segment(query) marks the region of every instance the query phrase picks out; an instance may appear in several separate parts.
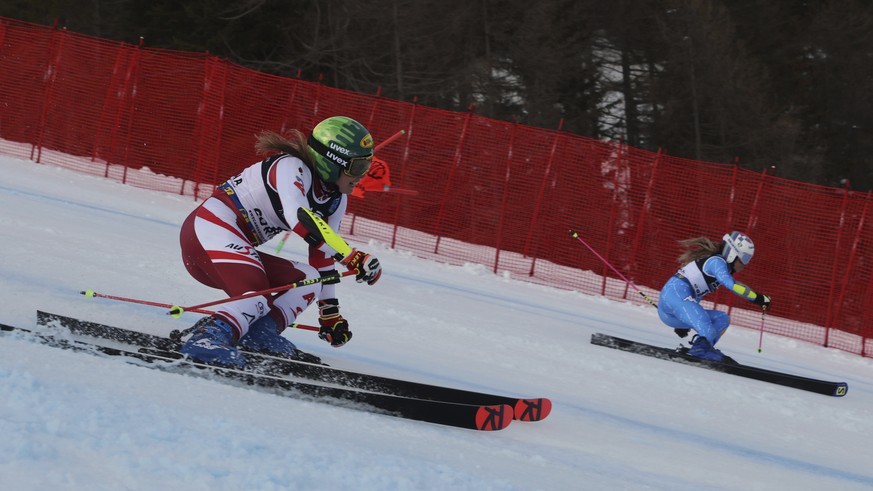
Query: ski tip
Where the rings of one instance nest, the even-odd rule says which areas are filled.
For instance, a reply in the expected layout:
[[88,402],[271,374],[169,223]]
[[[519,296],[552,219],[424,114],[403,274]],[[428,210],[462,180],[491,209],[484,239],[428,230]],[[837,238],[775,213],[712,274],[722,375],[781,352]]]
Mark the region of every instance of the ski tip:
[[492,431],[501,430],[509,426],[513,419],[513,410],[511,406],[503,405],[482,406],[477,410],[475,421],[476,429],[484,431]]
[[846,395],[848,390],[848,385],[845,383],[840,382],[842,383],[838,383],[834,391],[833,396],[838,397],[842,397]]
[[534,398],[530,399],[520,399],[516,402],[513,413],[516,420],[525,421],[540,421],[544,419],[550,414],[552,407],[552,402],[547,398]]

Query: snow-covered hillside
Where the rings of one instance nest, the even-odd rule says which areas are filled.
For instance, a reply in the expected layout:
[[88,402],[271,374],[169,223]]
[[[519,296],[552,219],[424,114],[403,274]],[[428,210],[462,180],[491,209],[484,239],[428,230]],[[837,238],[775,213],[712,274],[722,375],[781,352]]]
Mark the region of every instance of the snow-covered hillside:
[[[846,398],[832,398],[594,346],[588,342],[593,331],[674,347],[678,340],[651,309],[524,283],[475,265],[454,267],[422,260],[378,243],[355,244],[378,255],[386,272],[372,288],[347,281],[340,285],[343,310],[356,336],[348,346],[334,350],[307,331],[286,332],[286,336],[334,366],[433,383],[514,395],[550,397],[555,405],[550,418],[538,423],[514,423],[504,431],[485,433],[450,428],[278,396],[134,366],[119,360],[57,350],[8,333],[0,336],[0,487],[5,490],[384,490],[532,490],[620,489],[833,490],[872,489],[873,360],[788,339],[767,335],[758,354],[758,332],[731,328],[718,346],[740,362],[850,384]],[[177,236],[180,223],[196,204],[190,197],[141,190],[85,174],[0,156],[0,227],[3,231],[0,283],[4,296],[0,322],[33,328],[38,309],[159,334],[194,323],[195,313],[173,320],[161,308],[82,297],[81,289],[188,306],[222,296],[190,279],[179,260]],[[281,255],[302,259],[303,247],[289,240]],[[315,312],[306,312],[301,321],[313,324]]]

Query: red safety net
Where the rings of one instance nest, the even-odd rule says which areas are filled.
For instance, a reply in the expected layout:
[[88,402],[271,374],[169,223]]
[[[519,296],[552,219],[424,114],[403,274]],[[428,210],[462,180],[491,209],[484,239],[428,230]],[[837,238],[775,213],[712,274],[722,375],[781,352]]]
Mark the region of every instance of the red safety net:
[[[873,234],[869,194],[791,181],[733,166],[688,160],[570,134],[484,118],[472,112],[450,112],[386,98],[330,88],[315,82],[260,73],[205,54],[152,49],[80,35],[63,30],[0,18],[0,139],[30,145],[30,159],[94,172],[95,166],[81,166],[82,161],[102,163],[101,174],[132,185],[204,198],[214,185],[261,158],[253,150],[254,135],[262,130],[308,129],[325,117],[341,114],[356,118],[372,131],[377,144],[404,129],[407,133],[377,152],[390,165],[392,185],[402,192],[370,194],[365,199],[353,198],[343,232],[357,239],[376,239],[391,247],[452,264],[476,263],[518,279],[644,304],[637,287],[656,300],[661,285],[678,268],[679,240],[704,235],[717,241],[728,230],[746,231],[756,243],[755,260],[737,279],[774,298],[764,330],[868,356],[873,332]],[[759,309],[723,290],[707,299],[731,312],[734,324],[757,329],[763,324]],[[608,263],[569,236],[570,228]],[[166,175],[177,178],[168,189]]]

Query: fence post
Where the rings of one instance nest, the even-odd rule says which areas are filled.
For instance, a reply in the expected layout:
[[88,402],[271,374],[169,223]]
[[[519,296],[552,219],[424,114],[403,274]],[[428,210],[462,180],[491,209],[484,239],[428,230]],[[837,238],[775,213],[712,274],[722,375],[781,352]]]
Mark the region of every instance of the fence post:
[[751,230],[757,225],[757,212],[762,195],[763,189],[767,177],[767,169],[765,168],[762,172],[760,181],[750,212],[746,227],[746,232],[751,234]]
[[509,144],[505,161],[504,189],[502,196],[497,231],[497,240],[495,246],[495,257],[493,271],[496,275],[498,269],[503,237],[503,232],[506,216],[506,205],[508,197],[510,193],[511,175],[511,167],[513,155],[514,145],[518,124],[515,117],[511,129]]
[[[752,229],[756,228],[758,217],[758,211],[760,202],[762,198],[763,190],[767,177],[768,177],[766,168],[764,168],[761,173],[761,177],[750,211],[744,233],[751,234]],[[728,313],[731,313],[737,296],[730,294],[728,302]]]
[[373,103],[367,122],[365,126],[367,128],[371,128],[373,121],[375,117],[381,96],[382,88],[381,86],[378,86],[375,94],[372,99]]
[[[737,183],[739,167],[736,163],[732,168],[732,175],[730,191],[727,206],[727,212],[722,232],[724,233],[731,229],[736,202]],[[724,295],[728,295],[733,298],[733,295],[722,291],[713,294],[713,308],[717,308],[720,304],[719,299]]]
[[65,28],[57,28],[58,23],[56,19],[50,40],[49,54],[44,77],[45,83],[43,94],[43,103],[41,111],[36,142],[32,146],[30,158],[37,163],[41,163],[41,154],[46,131],[46,127],[49,109],[53,104],[53,99],[55,87],[55,82],[60,63],[60,59],[66,37],[64,36]]
[[[861,356],[867,356],[867,352],[866,347],[868,339],[873,339],[873,326],[873,298],[873,278],[868,278],[866,282],[866,291],[863,297],[862,310],[862,329],[860,333],[861,341]],[[868,191],[865,198],[865,211],[873,196],[873,191]],[[862,251],[866,252],[867,248],[863,248]]]
[[[373,99],[373,104],[365,126],[367,128],[371,128],[378,107],[381,94],[382,88],[383,87],[379,86]],[[357,217],[357,213],[351,213],[351,222],[349,228],[349,234],[353,236]]]
[[[104,104],[92,154],[92,162],[98,157],[100,144],[104,142],[101,137],[108,125],[108,153],[104,157],[106,162],[104,177],[108,177],[110,164],[117,161],[118,146],[122,146],[122,152],[126,159],[130,139],[131,129],[127,127],[123,138],[123,142],[119,142],[119,129],[125,116],[129,122],[133,109],[137,84],[139,76],[139,66],[144,38],[140,37],[138,46],[134,48],[132,54],[127,61],[123,82],[119,83],[116,71],[121,71],[121,64],[129,45],[119,43],[119,51],[113,71],[113,76],[105,96]],[[112,98],[117,98],[114,113],[111,118],[111,122],[107,125],[104,116],[108,119],[107,110],[111,105]],[[121,164],[127,167],[128,163],[124,160]]]
[[[406,132],[407,136],[404,143],[404,150],[400,162],[398,171],[395,176],[403,175],[403,170],[407,161],[409,152],[409,147],[415,126],[414,126],[418,97],[414,96],[413,98],[409,121]],[[400,199],[394,200],[396,205],[394,222],[393,226],[391,244],[392,250],[396,246],[400,217],[400,213],[402,208]]]
[[462,156],[462,150],[465,143],[468,129],[473,115],[474,105],[470,104],[468,112],[465,117],[460,136],[459,136],[452,165],[443,190],[438,212],[435,232],[437,236],[434,251],[437,255],[442,235],[442,224],[445,212],[446,203],[451,193],[451,184],[456,170],[460,164]]
[[[295,107],[297,91],[301,84],[300,77],[303,69],[298,69],[296,76],[296,80],[293,81],[291,85],[292,85],[289,98],[283,107],[289,107],[287,108]],[[283,120],[282,125],[280,129],[281,133],[285,133],[290,125],[289,119],[292,112],[288,112],[288,114]]]
[[[833,315],[833,322],[836,323],[840,315],[846,292],[848,290],[849,280],[857,253],[857,249],[861,233],[865,223],[869,200],[870,199],[866,199],[864,205],[858,224],[849,255],[846,265],[845,273],[841,283],[839,300],[837,301]],[[830,328],[826,328],[825,343],[826,347],[828,344]],[[867,195],[869,198],[870,192]]]
[[[125,82],[118,83],[121,61],[124,57],[125,53],[125,43],[119,42],[110,80],[105,92],[104,99],[99,116],[93,145],[91,153],[91,162],[96,162],[99,154],[99,148],[102,141],[101,137],[104,133],[108,133],[109,147],[112,148],[117,132],[120,109],[125,96],[125,89],[119,90],[118,85],[125,86]],[[111,123],[107,125],[105,121],[111,117],[107,113],[112,105],[113,98],[117,100],[114,106],[114,115]],[[108,177],[109,171],[110,158],[106,158],[106,165],[104,173],[104,177]]]
[[[140,64],[142,53],[141,49],[144,38],[140,38],[140,46],[135,52],[135,60],[133,66],[134,83],[131,95],[128,99],[127,105],[124,110],[129,120],[132,119],[136,100],[135,94],[138,93],[137,86],[139,84]],[[130,140],[133,132],[130,126],[125,133],[122,146],[123,150],[123,156],[122,160],[124,168],[122,182],[126,183],[127,172],[129,168]],[[184,188],[184,181],[182,184]]]
[[533,208],[533,216],[529,227],[527,236],[524,247],[523,256],[532,258],[529,276],[533,277],[537,258],[536,256],[538,251],[536,247],[531,251],[531,246],[534,233],[539,223],[539,218],[542,208],[542,203],[555,155],[558,142],[560,137],[564,122],[564,118],[560,118],[557,131],[553,140],[548,158],[541,182],[536,201]]
[[848,204],[849,192],[847,187],[844,192],[839,222],[837,229],[837,237],[834,246],[834,251],[832,255],[833,262],[830,285],[828,291],[827,305],[825,325],[825,339],[824,346],[828,347],[829,331],[833,327],[834,307],[834,297],[836,288],[838,264],[842,258],[838,254],[845,224],[845,217]]
[[728,204],[728,211],[725,222],[724,230],[726,231],[732,228],[733,219],[736,203],[737,183],[739,171],[739,166],[735,164],[732,168],[731,191]]
[[[639,250],[641,240],[651,202],[654,184],[662,157],[662,151],[659,149],[652,166],[650,178],[647,188],[641,212],[637,221],[638,225],[631,253],[629,265],[636,271],[636,257]],[[625,282],[625,288],[624,297],[626,300],[630,283]],[[630,276],[632,280],[634,276]]]
[[318,115],[320,110],[320,106],[323,87],[324,73],[319,73],[318,83],[316,89],[315,99],[313,103],[313,109],[312,120],[308,126],[308,127],[312,128],[320,121]]
[[[620,206],[618,203],[622,201],[619,194],[621,170],[620,167],[623,161],[623,152],[624,146],[622,137],[618,144],[618,149],[615,158],[615,168],[613,174],[613,190],[608,221],[607,236],[607,242],[603,252],[605,258],[609,259],[609,254],[612,250],[613,238],[613,229],[612,225],[615,221],[617,210]],[[607,264],[601,264],[602,272],[600,275],[601,279],[601,295],[606,297],[606,289],[610,273]]]
[[[194,191],[195,199],[199,194],[200,183],[205,183],[210,192],[218,180],[218,174],[221,151],[221,136],[223,132],[224,105],[226,92],[227,69],[222,59],[207,54],[204,63],[203,88],[201,95],[200,109],[196,119],[195,142],[197,146],[196,155],[196,164],[197,168]],[[213,114],[212,108],[217,109]]]

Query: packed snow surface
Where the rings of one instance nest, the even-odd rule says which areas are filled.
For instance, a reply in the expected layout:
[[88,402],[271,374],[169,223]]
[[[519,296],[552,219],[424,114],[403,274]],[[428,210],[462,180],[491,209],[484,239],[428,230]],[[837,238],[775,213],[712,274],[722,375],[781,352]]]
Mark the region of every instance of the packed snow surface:
[[[758,354],[758,332],[732,327],[718,346],[742,363],[849,384],[847,397],[829,397],[590,345],[591,333],[601,332],[663,346],[676,346],[681,341],[659,322],[654,309],[527,283],[474,264],[457,267],[424,260],[377,242],[356,242],[352,244],[377,255],[385,267],[381,281],[372,287],[346,280],[339,286],[343,313],[350,321],[355,339],[335,350],[306,330],[288,331],[284,336],[337,367],[436,384],[511,395],[551,397],[553,413],[542,423],[515,422],[499,433],[463,430],[260,392],[133,365],[122,360],[60,350],[11,333],[0,335],[0,489],[7,490],[422,490],[618,490],[846,490],[873,489],[873,359],[767,334]],[[81,290],[187,306],[220,298],[222,294],[191,279],[181,264],[177,237],[181,222],[197,204],[192,198],[128,186],[97,176],[7,156],[0,158],[0,224],[4,233],[0,280],[4,294],[0,323],[34,329],[37,309],[162,335],[196,322],[196,313],[173,319],[162,308],[81,296]],[[292,238],[281,252],[284,257],[303,260],[304,246]],[[315,312],[306,311],[300,322],[316,323]],[[274,252],[275,242],[261,247]]]

